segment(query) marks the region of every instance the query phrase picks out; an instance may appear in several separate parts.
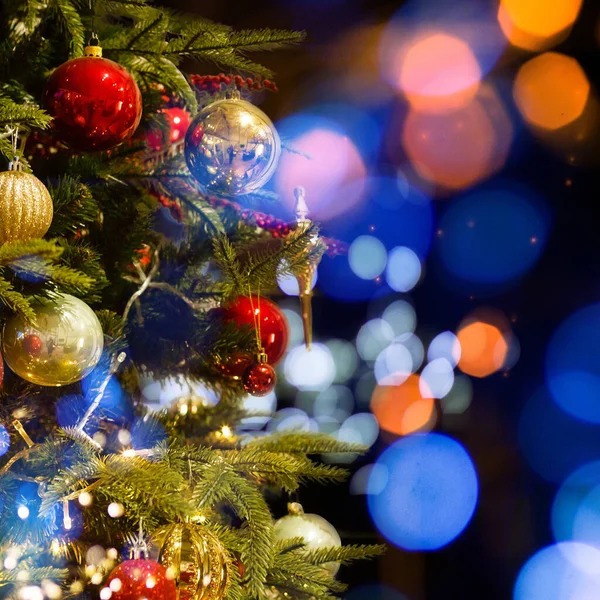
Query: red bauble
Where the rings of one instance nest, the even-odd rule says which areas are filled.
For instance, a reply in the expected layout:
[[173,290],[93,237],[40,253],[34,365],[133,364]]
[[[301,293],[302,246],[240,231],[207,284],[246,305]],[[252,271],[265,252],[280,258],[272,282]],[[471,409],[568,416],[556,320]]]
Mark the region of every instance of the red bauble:
[[244,296],[239,297],[225,309],[225,320],[234,322],[239,326],[251,326],[254,330],[256,317],[260,320],[261,345],[267,356],[269,364],[274,365],[278,363],[284,355],[287,348],[289,336],[289,327],[285,316],[279,307],[274,303],[266,298],[253,295],[252,298]]
[[44,97],[45,108],[54,118],[53,125],[58,137],[68,143],[72,148],[82,151],[107,150],[120,144],[132,136],[140,121],[142,113],[142,99],[140,91],[132,75],[119,64],[104,58],[86,56],[73,59],[61,65],[53,72],[48,81]]
[[272,366],[267,363],[254,362],[247,367],[242,376],[242,383],[245,391],[252,396],[264,396],[271,392],[274,388],[276,383],[276,373]]
[[111,600],[176,600],[177,594],[175,583],[173,579],[168,577],[166,568],[154,561],[145,559],[136,559],[134,560],[127,560],[117,566],[112,572],[105,585],[112,591]]
[[182,108],[174,107],[161,110],[166,116],[167,122],[169,126],[169,139],[167,143],[164,133],[159,127],[154,127],[149,130],[146,138],[148,146],[151,150],[159,151],[169,144],[173,144],[180,141],[183,142],[190,122],[190,116],[188,112]]
[[43,348],[43,344],[41,340],[37,335],[33,334],[29,334],[23,337],[22,346],[25,352],[29,355],[33,357],[39,356]]

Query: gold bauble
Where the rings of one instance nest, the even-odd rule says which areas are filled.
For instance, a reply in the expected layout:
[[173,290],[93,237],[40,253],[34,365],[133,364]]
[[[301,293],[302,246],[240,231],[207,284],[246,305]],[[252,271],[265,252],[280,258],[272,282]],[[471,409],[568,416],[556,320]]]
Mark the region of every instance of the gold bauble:
[[12,241],[43,237],[51,225],[53,214],[53,204],[52,199],[47,189],[41,181],[33,175],[19,170],[12,170],[0,172],[0,245]]
[[100,322],[90,307],[82,301],[70,295],[58,294],[49,299],[38,300],[31,304],[36,316],[34,322],[28,322],[23,316],[13,315],[5,324],[2,336],[2,351],[7,364],[11,370],[24,379],[38,385],[47,386],[59,386],[71,384],[83,378],[97,365],[103,351],[103,332]]
[[155,534],[155,539],[160,550],[159,561],[168,571],[176,583],[178,600],[221,600],[226,597],[231,579],[231,561],[227,552],[217,537],[202,526],[191,523],[179,523],[164,527]]

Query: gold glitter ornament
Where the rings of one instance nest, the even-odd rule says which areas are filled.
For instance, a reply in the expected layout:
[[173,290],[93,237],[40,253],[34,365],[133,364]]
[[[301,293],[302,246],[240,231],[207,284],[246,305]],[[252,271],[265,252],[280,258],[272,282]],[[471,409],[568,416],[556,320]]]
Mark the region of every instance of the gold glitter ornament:
[[12,241],[43,237],[51,225],[53,214],[53,204],[52,199],[47,189],[41,181],[33,175],[22,171],[18,162],[14,162],[12,170],[0,172],[0,245]]
[[49,299],[40,299],[31,304],[35,314],[35,322],[28,322],[22,315],[15,315],[9,318],[5,324],[2,335],[2,352],[9,368],[23,379],[42,386],[59,386],[71,384],[85,377],[97,364],[103,351],[103,332],[100,322],[90,307],[82,301],[68,294],[58,294]]
[[178,523],[169,525],[159,530],[154,536],[156,544],[160,549],[158,561],[165,567],[176,583],[178,600],[223,600],[227,595],[231,579],[232,564],[227,552],[217,537],[202,526],[194,523]]

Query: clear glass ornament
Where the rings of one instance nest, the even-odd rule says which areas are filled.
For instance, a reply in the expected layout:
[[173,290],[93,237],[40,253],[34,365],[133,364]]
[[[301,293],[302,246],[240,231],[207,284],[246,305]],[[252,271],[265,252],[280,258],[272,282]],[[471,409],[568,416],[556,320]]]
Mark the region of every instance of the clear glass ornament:
[[185,144],[185,156],[190,171],[206,192],[218,195],[243,195],[258,190],[266,184],[272,176],[277,166],[281,150],[280,138],[273,124],[266,114],[249,102],[236,98],[219,100],[207,106],[196,115],[187,132]]
[[93,310],[81,300],[66,294],[59,294],[51,299],[45,299],[34,302],[35,322],[28,322],[21,315],[13,315],[5,324],[2,336],[2,351],[7,364],[11,370],[24,379],[41,386],[59,386],[71,384],[85,377],[97,364],[103,351],[103,333],[101,325]]
[[[341,547],[341,539],[336,529],[324,518],[316,514],[305,514],[300,504],[294,502],[288,506],[290,514],[276,521],[274,525],[275,541],[297,537],[303,537],[306,549],[311,550],[333,547]],[[337,561],[322,565],[334,575],[338,572],[340,565]]]

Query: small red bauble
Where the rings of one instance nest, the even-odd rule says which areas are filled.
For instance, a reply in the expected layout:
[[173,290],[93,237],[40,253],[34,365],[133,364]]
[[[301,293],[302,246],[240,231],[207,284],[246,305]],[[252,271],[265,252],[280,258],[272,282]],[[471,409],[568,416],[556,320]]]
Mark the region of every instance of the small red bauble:
[[33,357],[39,356],[43,348],[43,344],[39,336],[33,334],[29,334],[24,337],[22,343],[22,347],[27,354]]
[[251,326],[254,330],[256,317],[260,323],[261,345],[267,355],[268,363],[274,365],[278,363],[284,355],[287,348],[289,336],[289,327],[285,315],[275,303],[266,298],[253,295],[252,299],[246,296],[241,296],[234,300],[225,310],[225,320],[234,322],[239,326]]
[[54,117],[53,126],[58,137],[69,144],[74,149],[82,151],[107,150],[120,144],[132,136],[140,122],[142,111],[142,99],[140,91],[132,75],[118,63],[99,57],[85,56],[70,60],[57,68],[48,80],[44,96],[45,109]]
[[105,585],[112,592],[110,600],[176,600],[177,592],[174,580],[168,577],[166,568],[154,561],[145,559],[125,560],[113,570]]
[[159,127],[153,127],[148,131],[146,139],[149,148],[156,151],[160,150],[169,144],[173,144],[180,141],[183,142],[190,122],[190,116],[188,112],[182,108],[174,107],[162,110],[166,117],[167,123],[169,127],[169,140],[167,144],[164,133]]
[[264,396],[271,392],[274,388],[276,383],[276,373],[272,366],[268,363],[254,362],[247,367],[242,376],[242,383],[245,391],[252,396]]

